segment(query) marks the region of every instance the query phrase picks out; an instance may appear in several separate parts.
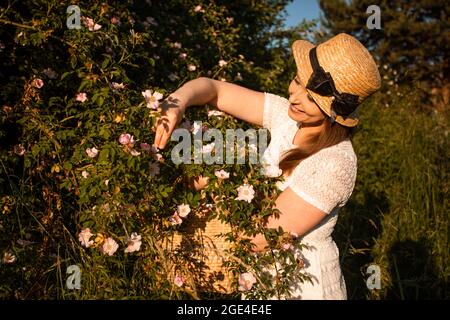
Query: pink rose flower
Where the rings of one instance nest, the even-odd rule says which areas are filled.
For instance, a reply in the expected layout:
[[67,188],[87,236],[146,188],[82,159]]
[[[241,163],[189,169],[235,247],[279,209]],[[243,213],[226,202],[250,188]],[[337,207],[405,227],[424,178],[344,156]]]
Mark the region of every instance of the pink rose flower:
[[115,25],[120,25],[120,19],[114,16],[114,17],[111,18],[111,23]]
[[22,144],[19,144],[14,146],[14,153],[15,153],[20,156],[24,155],[26,151],[24,147],[23,148]]
[[199,12],[204,13],[205,11],[202,7],[201,5],[197,5],[194,9],[194,12]]
[[83,103],[87,100],[87,96],[86,93],[82,92],[80,94],[79,92],[76,96],[76,101],[82,102]]
[[33,80],[33,86],[39,89],[43,87],[44,83],[44,81],[42,79],[38,78],[37,78]]
[[293,248],[292,244],[288,243],[283,243],[282,242],[281,247],[283,250],[288,250]]
[[94,147],[92,148],[87,148],[85,151],[87,155],[91,158],[95,158],[98,155],[99,151],[99,150]]
[[182,287],[184,284],[186,280],[185,277],[184,277],[178,273],[177,272],[174,278],[174,284],[179,287]]
[[123,145],[126,145],[130,146],[134,145],[135,141],[133,136],[127,133],[126,133],[119,135],[119,143]]
[[147,104],[147,108],[153,109],[156,110],[159,106],[159,99],[160,101],[163,97],[164,96],[160,93],[156,91],[152,93],[152,91],[150,90],[146,90],[143,92],[141,92],[145,99]]
[[105,239],[105,240],[101,248],[102,253],[106,254],[110,256],[114,255],[118,248],[118,246],[117,242],[113,239],[109,237],[110,238]]
[[99,150],[94,147],[92,148],[87,148],[85,151],[87,155],[91,158],[95,158],[98,155],[99,151]]
[[229,173],[224,170],[219,170],[221,171],[215,171],[215,176],[218,178],[223,180],[224,179],[228,179],[229,177]]
[[191,72],[196,70],[196,66],[192,64],[188,64],[187,68],[189,72],[190,70]]
[[255,276],[251,273],[249,273],[247,272],[240,275],[238,282],[239,286],[238,290],[241,291],[247,291],[251,290],[251,289],[256,282],[256,280]]
[[191,210],[188,204],[180,204],[182,205],[178,205],[177,208],[178,215],[183,218],[185,218],[191,211]]
[[245,184],[238,187],[237,192],[238,190],[238,198],[237,196],[236,200],[248,201],[246,202],[250,203],[254,197],[255,192],[252,185]]
[[174,212],[172,216],[169,218],[169,222],[170,221],[172,225],[180,225],[182,223],[182,219],[181,218],[178,214],[177,212]]
[[90,230],[90,228],[84,228],[79,234],[79,240],[81,243],[81,245],[87,248],[94,244],[94,241],[89,239],[93,236],[93,235]]
[[142,243],[141,238],[141,236],[134,232],[135,233],[132,233],[128,240],[127,247],[125,250],[125,253],[129,253],[137,251],[139,251]]
[[112,82],[111,86],[113,87],[111,88],[118,90],[126,88],[124,87],[126,86],[122,83]]
[[93,19],[85,17],[81,17],[81,19],[83,23],[88,29],[90,31],[96,31],[102,28],[102,26],[98,24],[94,23]]

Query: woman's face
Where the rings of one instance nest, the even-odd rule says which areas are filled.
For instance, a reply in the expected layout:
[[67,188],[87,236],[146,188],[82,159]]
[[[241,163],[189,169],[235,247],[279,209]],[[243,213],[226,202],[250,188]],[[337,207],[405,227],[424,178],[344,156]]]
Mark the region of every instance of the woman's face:
[[295,122],[300,122],[304,125],[318,125],[322,123],[326,116],[322,111],[317,105],[307,91],[305,87],[297,75],[291,82],[288,89],[289,93],[289,98],[290,106],[288,110],[288,114]]

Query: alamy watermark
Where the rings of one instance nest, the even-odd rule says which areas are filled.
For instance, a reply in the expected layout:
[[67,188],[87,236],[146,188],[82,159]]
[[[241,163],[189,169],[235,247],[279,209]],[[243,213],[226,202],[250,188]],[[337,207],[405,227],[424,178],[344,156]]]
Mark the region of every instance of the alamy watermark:
[[375,264],[373,264],[367,267],[366,274],[369,275],[369,276],[366,281],[367,288],[370,290],[377,289],[381,289],[381,270],[379,266]]
[[81,272],[80,268],[76,265],[69,265],[71,266],[67,267],[66,272],[69,276],[66,281],[66,285],[67,289],[72,290],[77,289],[77,290],[81,289]]
[[371,15],[367,18],[366,25],[369,30],[376,29],[381,29],[381,10],[379,6],[377,5],[371,5],[367,7],[366,13]]
[[[242,129],[226,129],[225,140],[220,130],[212,127],[205,132],[197,129],[195,133],[191,133],[188,129],[178,128],[173,131],[171,137],[171,141],[180,141],[171,151],[171,160],[176,164],[192,164],[192,148],[193,150],[193,160],[194,164],[223,164],[225,159],[225,164],[246,164],[246,150],[248,150],[249,164],[259,164],[267,147],[267,129],[248,129],[245,131]],[[198,128],[202,128],[202,121],[195,121],[194,126]],[[203,142],[210,142],[209,144],[203,145]],[[248,148],[246,148],[247,142],[248,139]]]
[[71,5],[67,7],[66,13],[70,15],[66,18],[66,25],[68,29],[81,29],[81,12],[79,6],[75,5]]

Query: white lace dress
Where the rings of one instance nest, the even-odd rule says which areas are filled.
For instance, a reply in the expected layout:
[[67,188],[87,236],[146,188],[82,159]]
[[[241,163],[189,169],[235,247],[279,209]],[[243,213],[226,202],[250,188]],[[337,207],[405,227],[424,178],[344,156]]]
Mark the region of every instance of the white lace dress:
[[[326,218],[310,232],[299,240],[312,248],[297,253],[305,260],[305,271],[312,276],[314,284],[306,282],[299,285],[293,285],[296,292],[288,299],[346,299],[346,286],[341,272],[338,249],[331,236],[337,220],[339,209],[344,206],[352,194],[357,174],[357,159],[351,141],[348,139],[336,145],[323,149],[303,160],[285,180],[279,187],[282,191],[289,186],[298,196],[328,214]],[[287,99],[269,93],[265,93],[263,124],[271,133],[271,140],[264,154],[263,161],[270,165],[278,165],[282,151],[296,147],[292,142],[298,128],[298,124],[288,116],[289,103]]]

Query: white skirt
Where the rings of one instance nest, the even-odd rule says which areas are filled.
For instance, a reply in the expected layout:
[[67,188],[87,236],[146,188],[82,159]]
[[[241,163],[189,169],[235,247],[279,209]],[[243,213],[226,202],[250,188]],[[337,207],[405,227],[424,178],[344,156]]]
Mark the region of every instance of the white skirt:
[[[307,281],[299,283],[292,283],[291,288],[292,294],[288,297],[273,297],[269,300],[279,300],[277,299],[288,300],[347,300],[346,285],[341,270],[339,260],[339,251],[334,241],[330,239],[326,241],[314,242],[303,241],[301,242],[309,247],[301,250],[295,248],[295,254],[296,258],[301,258],[304,262],[306,267],[301,271],[310,276],[313,283]],[[269,271],[274,277],[276,273],[275,269]],[[245,293],[240,297],[245,300]]]
[[339,259],[339,251],[334,241],[330,239],[329,241],[310,243],[306,241],[302,242],[310,247],[297,250],[296,255],[303,258],[305,263],[305,273],[311,276],[313,283],[307,282],[295,285],[293,285],[293,294],[287,299],[320,300],[346,300],[347,298],[345,282],[341,271]]

